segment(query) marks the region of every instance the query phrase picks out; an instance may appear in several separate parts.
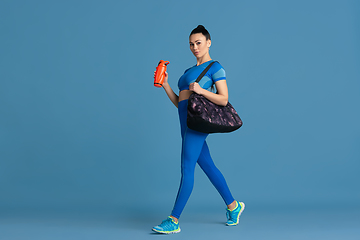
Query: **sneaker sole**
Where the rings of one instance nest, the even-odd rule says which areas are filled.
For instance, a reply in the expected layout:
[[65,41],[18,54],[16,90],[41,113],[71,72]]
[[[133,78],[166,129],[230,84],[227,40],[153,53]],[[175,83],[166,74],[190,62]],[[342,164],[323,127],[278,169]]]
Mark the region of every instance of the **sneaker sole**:
[[237,217],[237,222],[232,224],[230,224],[226,223],[227,226],[234,226],[238,224],[239,222],[240,215],[241,215],[245,208],[245,204],[242,202],[237,202],[240,204],[241,208],[241,209]]
[[153,228],[152,231],[157,232],[155,233],[167,234],[171,234],[178,233],[182,230],[180,228],[176,230],[172,231],[160,231]]

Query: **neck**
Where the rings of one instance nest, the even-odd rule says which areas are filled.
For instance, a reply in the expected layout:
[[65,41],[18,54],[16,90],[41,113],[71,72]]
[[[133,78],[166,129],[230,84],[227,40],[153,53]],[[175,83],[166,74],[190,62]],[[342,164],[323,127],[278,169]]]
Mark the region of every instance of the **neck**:
[[209,54],[209,53],[205,54],[204,56],[197,58],[197,66],[201,65],[202,64],[211,60],[212,60]]

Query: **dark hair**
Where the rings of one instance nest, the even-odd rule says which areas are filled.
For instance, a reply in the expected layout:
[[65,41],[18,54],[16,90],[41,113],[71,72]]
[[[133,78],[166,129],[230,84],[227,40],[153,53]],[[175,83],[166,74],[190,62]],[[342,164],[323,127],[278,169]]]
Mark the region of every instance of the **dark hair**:
[[190,36],[194,34],[201,33],[206,37],[206,40],[211,40],[210,34],[209,33],[203,25],[198,25],[195,29],[194,28],[190,34]]

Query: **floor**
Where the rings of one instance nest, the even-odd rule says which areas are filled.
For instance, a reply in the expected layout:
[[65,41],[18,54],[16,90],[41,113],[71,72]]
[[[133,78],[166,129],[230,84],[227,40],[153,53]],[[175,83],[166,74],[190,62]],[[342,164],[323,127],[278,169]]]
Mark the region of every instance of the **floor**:
[[[283,240],[323,239],[330,240],[335,239],[360,240],[360,208],[306,209],[291,208],[266,210],[252,209],[247,207],[241,217],[240,224],[235,227],[228,227],[224,225],[225,217],[225,210],[197,211],[189,208],[180,220],[181,233],[169,235],[172,239],[244,239],[270,239]],[[149,210],[136,213],[124,210],[111,212],[85,213],[71,213],[66,211],[49,213],[29,213],[16,214],[9,212],[0,216],[0,240],[71,240],[84,239],[88,240],[97,239],[105,240],[134,239],[152,239],[161,238],[167,235],[152,233],[151,227],[160,223],[164,216]]]

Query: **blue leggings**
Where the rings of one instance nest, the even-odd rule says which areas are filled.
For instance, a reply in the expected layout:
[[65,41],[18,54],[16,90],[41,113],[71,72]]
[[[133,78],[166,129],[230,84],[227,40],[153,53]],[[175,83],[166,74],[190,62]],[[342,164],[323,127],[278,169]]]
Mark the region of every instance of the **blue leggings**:
[[203,133],[189,129],[187,126],[187,107],[188,101],[184,100],[179,102],[178,108],[181,128],[182,143],[181,162],[181,180],[180,185],[174,207],[171,214],[173,217],[179,218],[191,194],[194,183],[194,172],[196,163],[198,163],[201,168],[205,173],[222,197],[226,205],[231,204],[234,200],[222,174],[215,165],[210,155],[209,149],[205,140],[208,134]]

